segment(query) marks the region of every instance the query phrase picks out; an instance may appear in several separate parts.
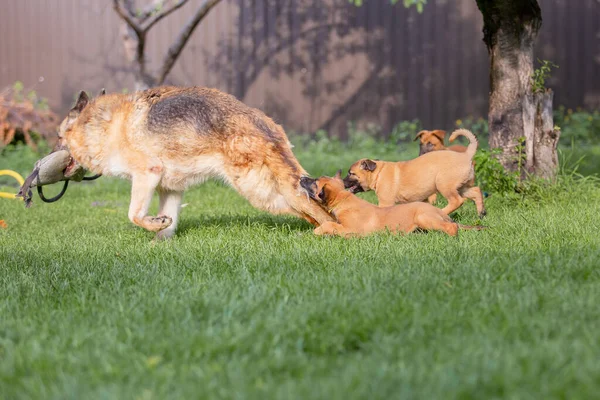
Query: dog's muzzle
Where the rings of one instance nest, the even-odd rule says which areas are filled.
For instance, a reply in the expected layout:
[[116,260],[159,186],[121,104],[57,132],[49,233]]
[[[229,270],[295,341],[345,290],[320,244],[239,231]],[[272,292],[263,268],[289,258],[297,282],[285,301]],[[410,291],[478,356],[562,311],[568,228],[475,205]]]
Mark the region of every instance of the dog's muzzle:
[[306,190],[310,192],[311,191],[311,187],[315,182],[316,180],[312,178],[304,176],[300,178],[300,186]]
[[425,144],[420,146],[419,156],[420,156],[427,153],[432,151],[433,150],[433,146],[431,143],[427,143]]
[[362,187],[358,181],[350,178],[351,177],[347,176],[343,179],[344,186],[347,190],[354,194],[356,193],[363,192],[364,191]]

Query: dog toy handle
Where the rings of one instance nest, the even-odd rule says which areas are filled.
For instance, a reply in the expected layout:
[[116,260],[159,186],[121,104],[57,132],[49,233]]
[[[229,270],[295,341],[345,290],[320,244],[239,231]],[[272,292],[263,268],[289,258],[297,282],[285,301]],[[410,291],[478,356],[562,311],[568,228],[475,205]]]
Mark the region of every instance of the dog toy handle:
[[[18,181],[19,185],[22,186],[24,182],[24,178],[21,175],[14,171],[10,170],[0,170],[0,175],[5,175],[13,177],[14,179]],[[0,192],[0,198],[6,198],[13,199],[18,195],[14,194],[5,192]]]

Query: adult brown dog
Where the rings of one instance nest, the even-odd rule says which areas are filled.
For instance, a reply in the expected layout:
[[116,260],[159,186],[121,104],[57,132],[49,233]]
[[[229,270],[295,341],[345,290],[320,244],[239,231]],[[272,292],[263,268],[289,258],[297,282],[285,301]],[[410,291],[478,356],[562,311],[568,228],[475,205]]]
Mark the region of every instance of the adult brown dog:
[[467,152],[467,146],[459,145],[453,145],[446,147],[444,144],[444,140],[446,135],[446,131],[442,130],[435,130],[431,131],[423,130],[418,133],[414,139],[415,142],[418,138],[420,140],[419,147],[419,156],[432,151],[445,150],[450,150],[458,152]]
[[[286,213],[302,217],[317,226],[331,218],[319,205],[307,198],[306,193],[299,185],[300,178],[307,174],[291,151],[291,146],[283,129],[259,110],[248,107],[232,96],[213,89],[194,87],[189,88],[161,87],[131,94],[106,94],[92,100],[82,91],[76,104],[60,125],[58,148],[66,147],[74,159],[67,169],[81,166],[96,174],[126,178],[132,181],[131,199],[128,216],[133,223],[150,231],[158,232],[157,238],[167,238],[175,233],[184,190],[209,178],[220,178],[232,186],[255,207],[277,214]],[[157,217],[148,215],[149,204],[156,189],[159,194],[159,211]]]
[[454,222],[441,210],[429,204],[421,202],[416,202],[388,207],[378,207],[345,190],[340,171],[332,178],[323,176],[317,179],[303,177],[300,182],[312,198],[321,203],[335,218],[337,222],[329,221],[316,228],[313,232],[318,235],[363,236],[379,231],[389,230],[394,233],[409,233],[419,228],[426,230],[440,230],[452,236],[457,235],[459,228],[470,229],[481,229],[480,225],[475,227],[460,225]]
[[467,137],[470,141],[467,151],[462,153],[447,150],[430,152],[409,161],[397,162],[387,162],[376,160],[362,159],[353,164],[348,171],[348,175],[344,180],[345,186],[354,193],[363,191],[372,190],[376,191],[380,207],[387,207],[398,203],[406,203],[427,200],[430,195],[440,192],[448,201],[448,205],[442,209],[445,214],[449,214],[461,206],[466,198],[473,200],[481,217],[486,214],[481,191],[478,187],[474,186],[474,172],[472,159],[477,149],[477,139],[470,131],[463,129],[457,129],[450,137],[451,141],[461,135]]

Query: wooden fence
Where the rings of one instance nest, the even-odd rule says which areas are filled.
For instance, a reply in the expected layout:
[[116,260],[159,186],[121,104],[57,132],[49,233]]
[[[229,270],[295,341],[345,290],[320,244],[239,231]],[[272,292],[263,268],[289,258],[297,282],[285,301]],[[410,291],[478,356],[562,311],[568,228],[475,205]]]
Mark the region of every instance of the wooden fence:
[[[367,0],[359,9],[345,0],[223,0],[197,29],[169,77],[171,84],[217,87],[234,95],[251,105],[262,109],[289,130],[310,132],[323,128],[343,135],[348,122],[375,123],[387,130],[400,120],[419,118],[427,128],[452,128],[457,118],[486,116],[489,88],[487,51],[481,39],[482,19],[474,0],[430,0],[422,14],[384,0]],[[3,0],[0,12],[0,88],[19,80],[49,99],[51,106],[62,113],[67,109],[79,89],[119,91],[132,87],[131,70],[124,60],[119,21],[108,0]],[[555,104],[570,107],[600,108],[600,2],[596,0],[540,0],[544,21],[537,47],[537,56],[561,65],[548,84],[556,91]],[[194,0],[159,23],[149,34],[149,66],[154,68],[180,28],[200,1]]]

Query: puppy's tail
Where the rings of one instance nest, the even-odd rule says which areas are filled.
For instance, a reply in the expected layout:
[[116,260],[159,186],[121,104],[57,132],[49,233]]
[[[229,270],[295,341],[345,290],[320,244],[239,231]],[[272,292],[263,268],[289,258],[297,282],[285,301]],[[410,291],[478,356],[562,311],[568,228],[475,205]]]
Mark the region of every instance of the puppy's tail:
[[478,145],[478,141],[473,133],[466,129],[456,129],[452,134],[449,139],[450,142],[454,141],[458,136],[463,136],[469,139],[470,142],[465,153],[472,159],[477,149]]

